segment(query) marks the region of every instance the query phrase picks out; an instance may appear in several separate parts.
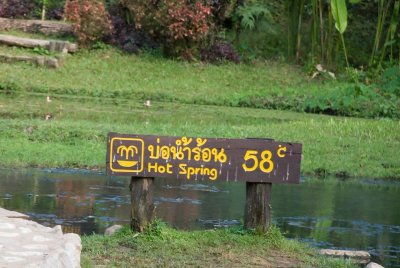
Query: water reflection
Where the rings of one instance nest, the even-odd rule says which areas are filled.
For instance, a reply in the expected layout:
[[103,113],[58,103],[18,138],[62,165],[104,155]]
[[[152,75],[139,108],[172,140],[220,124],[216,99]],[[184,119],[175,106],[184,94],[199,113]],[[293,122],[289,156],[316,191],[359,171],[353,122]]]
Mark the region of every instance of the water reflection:
[[[400,184],[362,184],[338,182],[321,182],[315,181],[305,183],[295,188],[291,188],[286,185],[275,187],[272,198],[274,217],[277,225],[287,232],[287,237],[300,239],[321,248],[339,248],[368,250],[378,262],[383,262],[389,267],[400,267]],[[280,194],[286,198],[279,198]]]
[[[388,267],[400,267],[400,184],[365,184],[330,181],[323,182],[308,180],[300,185],[274,185],[272,198],[273,220],[289,238],[296,238],[323,248],[341,248],[367,250]],[[19,172],[7,170],[0,170],[0,207],[28,214],[32,219],[45,225],[52,226],[58,224],[62,225],[65,232],[74,232],[84,234],[103,232],[105,228],[115,223],[122,224],[129,223],[130,200],[129,187],[129,178],[121,177],[110,178],[103,175],[89,172],[53,170],[39,171],[35,170]],[[157,217],[180,229],[218,228],[241,224],[243,215],[245,196],[245,183],[209,183],[205,181],[186,181],[155,179],[155,199]]]

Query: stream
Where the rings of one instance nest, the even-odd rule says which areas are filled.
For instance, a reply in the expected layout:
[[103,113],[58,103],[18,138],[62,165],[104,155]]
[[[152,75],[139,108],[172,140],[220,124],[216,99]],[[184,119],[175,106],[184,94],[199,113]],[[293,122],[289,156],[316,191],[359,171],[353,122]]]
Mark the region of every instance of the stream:
[[[382,264],[386,267],[400,267],[400,183],[369,180],[359,182],[330,179],[321,180],[308,178],[298,185],[273,184],[271,201],[273,221],[288,238],[294,238],[320,248],[366,250],[372,254],[374,261]],[[43,170],[18,170],[0,169],[0,207],[29,215],[31,219],[47,226],[62,225],[64,232],[74,232],[80,234],[102,233],[109,226],[116,224],[129,224],[130,198],[129,187],[130,177],[108,177],[103,174],[90,171],[53,169]],[[240,224],[244,214],[245,192],[245,183],[196,181],[167,179],[155,179],[155,200],[157,217],[179,229],[191,230],[209,228],[221,228]]]

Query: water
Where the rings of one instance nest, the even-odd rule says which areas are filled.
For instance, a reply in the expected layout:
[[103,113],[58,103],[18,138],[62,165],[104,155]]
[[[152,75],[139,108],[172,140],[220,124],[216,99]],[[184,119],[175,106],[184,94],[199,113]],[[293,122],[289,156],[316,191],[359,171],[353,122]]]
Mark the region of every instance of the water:
[[[321,248],[329,248],[367,250],[374,256],[374,260],[388,267],[400,267],[400,184],[392,183],[376,183],[372,181],[365,183],[339,182],[332,180],[322,182],[309,179],[299,185],[273,185],[272,197],[273,221],[289,238],[295,238]],[[117,177],[111,178],[91,172],[68,170],[26,170],[22,171],[0,170],[0,207],[28,214],[32,219],[48,226],[61,225],[65,231],[83,234],[102,233],[106,227],[116,224],[128,224],[130,206],[129,177]],[[155,179],[155,199],[157,217],[180,229],[218,228],[240,224],[244,214],[245,190],[245,183],[211,183],[200,181],[180,181],[172,179]]]

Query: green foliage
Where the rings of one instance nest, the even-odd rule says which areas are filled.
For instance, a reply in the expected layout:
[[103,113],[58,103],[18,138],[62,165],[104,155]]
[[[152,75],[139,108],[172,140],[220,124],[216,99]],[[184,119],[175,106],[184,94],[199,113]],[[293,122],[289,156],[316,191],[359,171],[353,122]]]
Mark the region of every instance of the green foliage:
[[[393,9],[392,18],[391,16],[390,24],[388,28],[386,37],[385,42],[383,46],[378,64],[378,68],[381,68],[383,62],[385,58],[389,58],[390,65],[395,63],[395,56],[394,54],[396,43],[398,44],[398,50],[399,58],[398,63],[400,67],[400,33],[396,34],[400,18],[399,16],[400,10],[400,0],[396,0],[394,4]],[[388,56],[386,54],[388,48],[390,48],[390,52]]]
[[240,54],[242,59],[247,62],[251,62],[257,59],[264,58],[283,58],[283,52],[281,47],[284,42],[284,38],[282,24],[282,15],[284,12],[284,8],[281,2],[275,1],[254,0],[252,1],[246,1],[244,5],[241,5],[234,9],[229,19],[233,23],[232,28],[228,29],[224,32],[229,40],[235,45],[237,50]]
[[345,0],[331,0],[331,8],[333,17],[335,21],[335,27],[341,35],[344,33],[347,27],[347,17],[348,17],[346,4]]
[[380,81],[378,82],[376,86],[385,94],[393,95],[393,98],[398,97],[400,97],[400,68],[396,66],[395,66],[387,68],[383,73],[382,73]]
[[345,57],[347,68],[351,68],[350,67],[348,60],[347,52],[343,35],[347,27],[347,9],[345,0],[331,0],[331,12],[333,17],[335,21],[335,27],[338,31],[339,32],[342,43],[343,50]]
[[[400,0],[334,0],[330,1],[322,0],[297,1],[289,0],[270,1],[264,0],[232,1],[227,0],[209,1],[175,0],[171,1],[135,0],[106,0],[105,5],[113,15],[116,22],[124,20],[130,25],[152,36],[164,50],[165,54],[188,59],[198,59],[199,51],[218,38],[231,41],[242,54],[242,58],[249,62],[262,58],[286,59],[301,64],[308,62],[315,64],[323,64],[327,69],[337,72],[344,70],[342,66],[346,59],[347,67],[358,68],[368,66],[370,78],[376,79],[388,65],[400,64],[400,34],[398,25],[400,21]],[[40,17],[41,11],[46,11],[46,19],[62,19],[62,7],[65,0],[0,0],[0,16],[34,18]],[[74,27],[81,42],[93,42],[89,36],[93,35],[93,39],[101,39],[104,33],[96,33],[96,29],[103,28],[109,34],[109,25],[102,26],[105,20],[100,11],[93,15],[86,11],[85,17],[93,16],[90,20],[94,21],[91,25],[81,22],[81,27]],[[121,36],[122,42],[127,42],[130,31],[127,27]],[[98,4],[99,0],[70,0],[69,2],[90,2]],[[115,11],[121,2],[124,7],[120,13]],[[136,47],[130,47],[131,51],[137,51]],[[343,35],[346,31],[346,45]],[[338,49],[343,45],[343,52]],[[77,21],[75,14],[72,20]]]
[[111,49],[111,45],[105,43],[101,41],[96,41],[93,45],[92,43],[91,49],[105,50],[110,49]]
[[280,249],[284,248],[285,243],[285,239],[279,228],[274,225],[270,225],[268,231],[264,234],[263,234],[269,242],[272,247],[275,248]]
[[37,54],[42,55],[50,55],[50,54],[49,50],[43,47],[34,47],[32,51]]
[[235,15],[238,19],[240,23],[243,28],[251,30],[255,28],[257,22],[262,19],[265,18],[270,20],[271,18],[271,14],[269,8],[266,6],[257,3],[255,4],[246,4],[237,8],[235,12]]
[[387,117],[400,118],[400,112],[398,108],[400,104],[399,100],[394,94],[386,94],[376,90],[376,85],[367,86],[362,84],[355,85],[357,86],[351,85],[339,88],[334,91],[324,92],[320,92],[311,97],[306,98],[303,103],[303,109],[308,112],[326,113],[326,114],[350,116],[375,117]]
[[158,220],[153,221],[144,231],[143,233],[149,240],[156,239],[162,239],[163,230],[166,228],[166,223],[162,221],[157,219]]

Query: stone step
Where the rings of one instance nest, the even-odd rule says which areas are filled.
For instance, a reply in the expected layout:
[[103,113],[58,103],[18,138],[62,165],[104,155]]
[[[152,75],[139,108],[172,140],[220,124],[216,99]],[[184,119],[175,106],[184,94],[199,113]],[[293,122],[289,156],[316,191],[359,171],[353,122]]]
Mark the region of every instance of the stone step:
[[0,44],[12,46],[16,46],[28,48],[42,47],[47,49],[51,52],[55,52],[70,53],[76,52],[78,47],[77,44],[68,41],[48,40],[34,39],[18,37],[12,35],[0,34]]
[[41,33],[46,35],[63,34],[73,34],[72,27],[69,23],[58,21],[52,21],[32,20],[14,19],[4,18],[0,18],[0,31],[16,30],[20,30],[25,32],[36,33]]
[[0,62],[11,63],[20,62],[24,62],[34,64],[38,66],[42,66],[50,68],[58,68],[62,65],[63,61],[63,57],[55,58],[56,57],[36,56],[18,56],[14,55],[0,54]]

